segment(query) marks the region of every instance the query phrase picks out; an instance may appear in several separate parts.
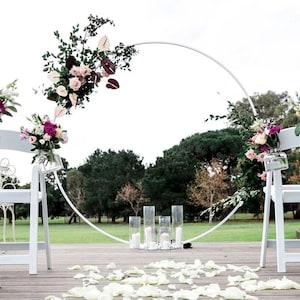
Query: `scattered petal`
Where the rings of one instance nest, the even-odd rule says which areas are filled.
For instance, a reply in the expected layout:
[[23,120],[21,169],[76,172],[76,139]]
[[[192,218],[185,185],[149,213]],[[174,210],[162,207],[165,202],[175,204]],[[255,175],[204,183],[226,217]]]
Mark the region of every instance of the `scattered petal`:
[[74,265],[68,268],[70,270],[81,270],[81,269],[80,265]]
[[108,269],[116,269],[116,264],[113,262],[109,264],[105,267]]

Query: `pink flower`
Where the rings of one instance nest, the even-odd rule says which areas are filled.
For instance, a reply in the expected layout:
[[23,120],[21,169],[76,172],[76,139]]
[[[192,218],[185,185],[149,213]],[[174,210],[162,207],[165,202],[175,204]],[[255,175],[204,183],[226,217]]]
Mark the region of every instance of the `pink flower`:
[[256,154],[253,149],[249,149],[245,154],[246,157],[252,161],[253,160],[256,158]]
[[88,66],[82,65],[80,67],[80,75],[84,77],[91,75],[91,70]]
[[29,136],[28,139],[29,143],[33,144],[34,143],[38,140],[37,139],[35,136]]
[[263,152],[259,153],[256,157],[257,161],[263,163],[264,162],[264,158],[266,154],[266,152]]
[[22,127],[21,130],[21,135],[20,136],[21,140],[26,140],[28,138],[29,134],[29,130]]
[[73,77],[69,79],[69,85],[71,89],[75,91],[79,90],[79,89],[81,86],[81,80],[80,82],[79,78],[75,77]]
[[80,71],[80,67],[76,66],[73,66],[69,72],[70,74],[71,75],[75,77],[79,76],[81,75]]
[[259,176],[261,180],[266,181],[267,177],[267,172],[265,171],[262,172],[264,173],[258,174],[258,178]]

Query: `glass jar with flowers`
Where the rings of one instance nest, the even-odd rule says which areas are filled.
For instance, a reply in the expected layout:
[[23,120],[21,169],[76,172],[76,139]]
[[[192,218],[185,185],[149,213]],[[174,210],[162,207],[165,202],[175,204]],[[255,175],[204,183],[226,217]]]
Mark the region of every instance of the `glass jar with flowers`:
[[63,130],[60,125],[56,123],[51,121],[48,115],[42,117],[37,114],[33,114],[28,120],[33,123],[33,128],[29,129],[23,126],[21,128],[21,139],[27,139],[33,146],[32,150],[35,154],[33,157],[32,163],[49,164],[57,163],[57,155],[55,154],[55,150],[60,148],[62,144],[68,143],[68,138],[66,130]]

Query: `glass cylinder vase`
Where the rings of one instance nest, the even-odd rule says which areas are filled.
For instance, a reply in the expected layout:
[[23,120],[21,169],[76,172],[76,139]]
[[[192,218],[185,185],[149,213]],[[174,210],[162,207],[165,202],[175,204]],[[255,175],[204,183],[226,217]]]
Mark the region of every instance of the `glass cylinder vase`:
[[170,249],[171,247],[171,236],[170,238],[171,232],[171,226],[170,222],[171,220],[170,216],[159,216],[159,248],[165,250]]
[[141,245],[140,237],[141,219],[141,217],[139,216],[129,216],[129,245],[131,249],[140,249],[140,243]]
[[172,238],[173,244],[172,242],[172,247],[176,248],[180,248],[182,247],[183,237],[183,206],[181,205],[174,205],[171,207],[172,223]]
[[266,155],[264,158],[264,163],[265,169],[266,171],[277,170],[284,170],[288,169],[288,161],[287,156],[285,152],[279,152],[275,151],[267,154]]
[[157,248],[157,242],[155,224],[155,206],[143,206],[143,212],[144,232],[144,248],[150,250],[158,249]]

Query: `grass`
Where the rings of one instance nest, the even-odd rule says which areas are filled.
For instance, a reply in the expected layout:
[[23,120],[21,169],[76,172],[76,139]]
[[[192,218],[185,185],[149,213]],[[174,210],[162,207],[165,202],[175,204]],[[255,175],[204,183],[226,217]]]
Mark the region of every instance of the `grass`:
[[[257,242],[261,240],[262,226],[262,220],[251,219],[247,218],[243,214],[240,218],[238,215],[221,226],[211,233],[193,242]],[[51,243],[57,244],[64,243],[113,243],[118,242],[108,237],[107,237],[83,222],[74,224],[67,224],[67,219],[61,218],[59,219],[49,220],[50,224],[50,233]],[[113,224],[105,222],[100,224],[94,223],[99,228],[112,235],[124,240],[128,241],[129,229],[128,224],[120,222]],[[193,238],[207,231],[218,223],[209,224],[203,221],[202,223],[185,223],[183,229],[183,238],[186,240]],[[16,235],[17,241],[26,241],[28,238],[29,220],[16,220]],[[296,234],[296,230],[300,229],[300,222],[297,220],[287,220],[285,224],[286,238],[295,238]],[[275,238],[275,229],[274,222],[270,223],[269,238]],[[11,225],[7,224],[7,241],[11,241]],[[41,240],[43,235],[42,230],[42,226],[40,225],[39,235]],[[0,223],[0,232],[2,232],[2,223]]]

